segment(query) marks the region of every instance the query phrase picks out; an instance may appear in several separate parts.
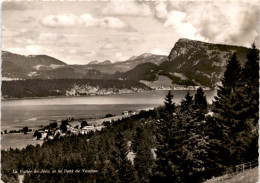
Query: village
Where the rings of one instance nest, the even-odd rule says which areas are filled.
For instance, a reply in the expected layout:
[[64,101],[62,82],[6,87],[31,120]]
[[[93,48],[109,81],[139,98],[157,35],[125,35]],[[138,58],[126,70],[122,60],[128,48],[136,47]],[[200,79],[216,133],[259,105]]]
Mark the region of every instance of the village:
[[49,124],[50,125],[42,126],[41,124],[39,128],[30,128],[26,126],[21,129],[17,130],[8,130],[10,131],[5,130],[1,132],[2,135],[9,134],[22,134],[26,135],[33,134],[32,138],[33,138],[34,141],[38,141],[53,140],[56,136],[58,139],[58,137],[70,135],[85,135],[92,136],[96,131],[100,131],[104,128],[109,125],[114,121],[127,117],[138,114],[138,112],[134,110],[129,110],[131,111],[122,111],[122,115],[118,115],[116,116],[111,114],[107,114],[106,116],[99,118],[94,119],[90,118],[90,122],[87,122],[87,119],[81,118],[83,119],[78,119],[70,118],[63,120],[51,120]]
[[92,86],[85,84],[87,85],[78,86],[80,85],[74,85],[71,89],[66,91],[66,96],[73,96],[90,95],[103,95],[120,94],[124,94],[136,92],[143,92],[147,90],[148,89],[138,88],[137,87],[125,88],[119,89],[115,87],[111,88],[101,88],[98,86]]

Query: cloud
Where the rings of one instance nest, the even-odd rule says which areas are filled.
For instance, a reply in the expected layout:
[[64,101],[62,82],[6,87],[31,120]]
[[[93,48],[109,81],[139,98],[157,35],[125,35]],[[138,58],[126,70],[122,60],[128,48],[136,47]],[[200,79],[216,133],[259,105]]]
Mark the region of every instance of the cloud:
[[35,18],[34,18],[30,16],[24,19],[25,20],[20,20],[21,23],[27,23],[25,24],[30,23],[35,21]]
[[119,19],[114,17],[106,17],[100,20],[97,20],[97,25],[102,27],[111,28],[120,29],[128,27],[127,24],[126,24]]
[[21,1],[3,1],[2,4],[2,11],[19,11],[34,10],[38,10],[42,9],[41,3],[37,2]]
[[144,39],[143,41],[140,37],[132,36],[127,38],[123,41],[128,42],[126,43],[130,45],[133,44],[137,44],[144,43]]
[[6,49],[6,50],[11,52],[20,54],[25,55],[35,55],[43,53],[47,53],[51,51],[48,49],[46,49],[42,47],[41,46],[28,44],[29,45],[25,45],[21,47],[14,47]]
[[193,25],[192,23],[188,22],[185,21],[185,17],[188,15],[186,13],[179,11],[171,11],[167,16],[167,18],[164,24],[165,27],[170,27],[174,28],[177,33],[183,37],[191,39],[197,39],[203,41],[207,40],[206,39],[198,34],[196,29]]
[[46,41],[53,41],[51,42],[55,41],[66,40],[66,37],[64,35],[55,33],[45,32],[44,33],[40,33],[39,37],[39,41],[43,42]]
[[93,57],[97,54],[96,53],[95,51],[87,51],[86,53],[85,51],[85,56],[88,57]]
[[109,50],[113,49],[117,49],[119,48],[111,43],[108,43],[104,45],[99,49],[104,50]]
[[45,17],[41,19],[40,23],[45,26],[50,27],[57,27],[55,28],[62,27],[69,27],[77,25],[79,20],[78,17],[72,14],[61,14],[57,15],[51,15],[45,16]]
[[194,39],[219,43],[232,44],[248,46],[259,37],[259,30],[258,26],[259,18],[259,3],[254,1],[242,2],[221,2],[214,1],[210,2],[165,2],[155,3],[155,17],[158,21],[162,22],[165,27],[173,28],[180,37],[184,37]]
[[21,2],[23,3],[19,2],[16,2],[6,1],[2,3],[2,11],[16,10],[20,11],[24,11],[28,9],[29,7],[27,6],[32,4]]
[[36,38],[37,43],[42,45],[49,46],[62,47],[66,47],[68,49],[72,49],[80,47],[80,43],[73,40],[68,40],[68,39],[65,35],[56,33],[48,32],[43,32],[45,33],[41,33],[37,39]]
[[161,18],[166,18],[167,16],[167,12],[168,14],[167,10],[167,6],[164,2],[160,1],[161,2],[156,2],[155,11],[156,17]]
[[39,35],[39,33],[38,32],[33,30],[29,30],[25,28],[21,28],[23,29],[19,29],[17,32],[11,33],[14,34],[10,36],[12,37],[13,35],[13,37],[18,38],[22,37],[25,38],[36,39]]
[[116,29],[133,31],[133,29],[129,25],[122,21],[118,18],[114,17],[94,18],[91,14],[87,13],[77,16],[72,14],[68,14],[50,15],[43,17],[40,22],[43,26],[50,27],[58,28],[67,27],[71,27],[75,26],[82,27],[96,27],[111,28]]
[[118,61],[122,61],[127,60],[127,57],[123,56],[124,55],[120,52],[117,52],[114,57],[115,57],[115,60]]
[[167,55],[170,53],[164,50],[158,49],[160,48],[156,48],[150,51],[150,53],[157,55]]
[[126,1],[120,2],[116,1],[118,2],[111,2],[109,3],[103,8],[102,13],[106,15],[115,15],[132,16],[148,16],[152,15],[151,9],[150,8],[147,4],[139,3],[138,3],[134,1]]

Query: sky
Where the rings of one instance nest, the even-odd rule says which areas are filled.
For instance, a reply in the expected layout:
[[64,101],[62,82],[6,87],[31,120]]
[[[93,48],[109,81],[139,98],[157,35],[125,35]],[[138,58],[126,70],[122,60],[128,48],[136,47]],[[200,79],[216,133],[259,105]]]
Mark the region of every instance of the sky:
[[109,60],[113,62],[126,60],[133,56],[137,56],[146,53],[151,53],[161,55],[168,55],[176,42],[181,38],[185,38],[213,43],[228,44],[249,47],[255,41],[259,48],[259,2],[255,0],[247,1],[83,1],[59,1],[54,2],[50,1],[7,1],[2,3],[2,50],[24,55],[34,55],[45,54],[56,58],[69,64],[86,64],[94,60],[102,61]]

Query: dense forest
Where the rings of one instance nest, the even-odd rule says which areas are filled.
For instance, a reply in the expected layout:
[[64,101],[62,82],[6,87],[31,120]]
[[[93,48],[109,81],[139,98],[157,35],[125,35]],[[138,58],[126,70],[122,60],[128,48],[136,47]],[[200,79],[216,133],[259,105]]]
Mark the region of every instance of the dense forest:
[[153,110],[143,111],[136,115],[106,124],[107,127],[90,135],[69,135],[45,141],[42,146],[34,146],[30,145],[21,150],[13,149],[2,151],[1,165],[2,181],[7,182],[17,182],[19,170],[35,170],[39,171],[24,174],[24,182],[103,182],[152,182],[156,183],[160,182],[191,183],[202,182],[206,179],[229,172],[235,171],[236,165],[258,159],[258,139],[259,73],[259,53],[254,44],[247,55],[247,62],[241,67],[235,52],[227,63],[226,69],[213,104],[209,106],[203,91],[200,87],[194,96],[187,93],[180,105],[175,105],[173,96],[170,91],[166,96],[164,105]]
[[129,89],[136,88],[148,90],[149,88],[144,84],[137,81],[127,80],[124,81],[120,80],[106,80],[84,79],[32,79],[28,80],[5,81],[2,82],[2,96],[6,98],[14,98],[33,97],[37,97],[60,96],[66,96],[66,92],[72,89],[75,85],[82,86],[87,86],[94,87],[106,90],[107,89],[113,89],[115,92],[121,89]]

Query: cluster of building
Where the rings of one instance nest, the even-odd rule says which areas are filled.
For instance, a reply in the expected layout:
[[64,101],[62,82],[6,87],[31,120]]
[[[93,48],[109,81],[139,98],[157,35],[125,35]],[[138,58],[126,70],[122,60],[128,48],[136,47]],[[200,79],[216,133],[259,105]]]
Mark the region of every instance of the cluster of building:
[[[196,90],[200,87],[202,86],[183,86],[179,85],[181,86],[159,86],[151,87],[152,89],[157,90]],[[208,87],[202,87],[203,90],[210,90],[210,88]]]
[[50,129],[44,128],[46,129],[41,129],[37,130],[41,135],[38,136],[40,137],[35,136],[34,139],[35,140],[39,140],[50,139],[50,140],[54,139],[54,137],[58,135],[59,136],[64,136],[69,134],[73,134],[77,135],[82,134],[87,134],[92,131],[94,132],[96,131],[100,131],[105,126],[97,126],[91,125],[85,126],[81,128],[80,127],[79,125],[66,125],[67,129],[66,132],[64,132],[59,128],[61,127],[52,128],[54,129]]
[[121,94],[137,92],[142,92],[146,90],[142,88],[139,88],[133,87],[129,89],[127,88],[117,89],[119,88],[100,88],[99,86],[95,86],[83,85],[82,86],[74,85],[71,89],[66,91],[66,96],[72,96],[89,95],[104,95],[117,94]]

